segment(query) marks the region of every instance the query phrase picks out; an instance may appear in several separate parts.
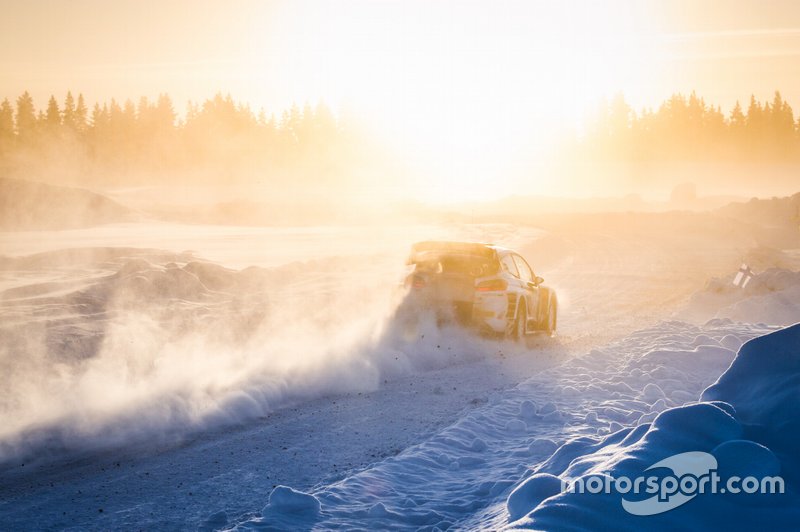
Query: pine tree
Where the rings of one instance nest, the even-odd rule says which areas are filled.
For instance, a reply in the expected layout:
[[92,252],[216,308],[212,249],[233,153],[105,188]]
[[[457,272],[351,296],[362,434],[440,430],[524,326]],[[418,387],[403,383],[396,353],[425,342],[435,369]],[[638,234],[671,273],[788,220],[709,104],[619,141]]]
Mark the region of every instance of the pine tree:
[[21,140],[26,141],[32,140],[36,134],[37,124],[37,119],[33,99],[26,90],[17,100],[16,105],[17,108],[16,121],[17,132]]
[[301,128],[302,118],[302,114],[299,107],[294,102],[289,111],[288,128],[295,140],[299,140],[299,133]]
[[165,93],[159,95],[155,109],[156,120],[158,129],[162,131],[171,131],[174,127],[176,116],[172,102],[169,96]]
[[102,159],[106,154],[106,144],[109,131],[109,112],[108,107],[105,103],[102,107],[97,102],[93,108],[90,123],[87,129],[91,152],[95,158]]
[[793,133],[794,127],[794,122],[793,111],[787,102],[783,100],[779,91],[775,91],[772,107],[771,124],[779,139],[785,139],[790,138]]
[[746,125],[746,119],[741,107],[740,102],[737,100],[733,109],[731,112],[729,123],[732,132],[739,133],[743,132]]
[[123,110],[123,114],[125,126],[132,129],[135,125],[137,120],[137,115],[135,106],[131,99],[126,99]]
[[61,124],[61,117],[58,105],[55,97],[51,95],[44,118],[45,124],[48,128],[52,130],[56,130]]
[[763,123],[764,110],[752,94],[751,97],[746,116],[746,122],[749,133],[754,136],[760,136]]
[[86,130],[88,126],[87,122],[87,118],[88,110],[82,93],[79,93],[76,106],[75,113],[75,127],[78,131],[82,132]]
[[99,103],[95,103],[92,112],[90,120],[90,129],[97,129],[99,125],[102,121],[102,111]]
[[192,124],[198,118],[199,112],[198,106],[190,100],[187,103],[187,109],[185,115],[185,125]]
[[110,125],[114,126],[117,125],[122,115],[122,109],[118,102],[112,97],[109,107],[109,115]]
[[315,126],[315,120],[314,111],[310,103],[306,102],[301,113],[298,134],[301,143],[307,143],[312,139]]
[[136,119],[138,122],[140,130],[149,134],[152,130],[154,126],[154,116],[153,107],[149,102],[147,96],[141,96],[136,109]]
[[689,97],[687,108],[687,119],[690,132],[695,133],[702,127],[704,112],[705,114],[705,104],[702,98],[698,98],[694,90]]
[[748,151],[752,154],[759,153],[763,150],[765,139],[765,118],[768,112],[768,106],[762,107],[752,94],[746,116],[746,135]]
[[62,122],[65,127],[72,130],[76,129],[77,125],[75,102],[70,90],[68,92],[65,99],[62,115]]
[[703,136],[702,134],[704,154],[712,156],[718,155],[724,152],[724,148],[726,128],[725,116],[719,106],[716,107],[708,106],[705,110],[703,118]]
[[6,98],[0,104],[0,155],[11,150],[11,143],[15,140],[13,109],[8,99]]
[[106,130],[108,125],[109,117],[109,112],[108,107],[105,103],[101,109],[99,103],[96,103],[93,108],[90,127],[93,130]]

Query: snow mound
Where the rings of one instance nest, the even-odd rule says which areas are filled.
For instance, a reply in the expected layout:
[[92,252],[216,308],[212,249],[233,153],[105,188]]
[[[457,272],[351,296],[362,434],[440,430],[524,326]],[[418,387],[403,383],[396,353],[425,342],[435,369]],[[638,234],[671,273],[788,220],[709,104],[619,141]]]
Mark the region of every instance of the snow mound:
[[740,350],[734,363],[714,384],[703,392],[702,401],[724,401],[732,405],[738,418],[749,427],[749,431],[756,435],[757,439],[773,450],[785,464],[784,472],[800,482],[800,420],[797,415],[797,400],[800,395],[800,323],[787,328],[745,343]]
[[[774,528],[791,530],[800,520],[800,497],[797,492],[800,481],[800,424],[797,420],[796,403],[800,390],[800,324],[750,340],[744,344],[729,369],[702,394],[702,402],[664,410],[649,424],[626,428],[601,439],[586,437],[567,442],[548,460],[535,470],[535,474],[516,488],[507,501],[507,511],[512,528],[542,530],[563,528],[567,524],[573,530],[613,529],[617,530],[734,529]],[[543,499],[541,490],[525,486],[532,479],[545,475],[554,486],[556,479],[571,482],[593,475],[635,478],[652,466],[678,454],[706,452],[712,457],[723,486],[733,476],[761,479],[781,474],[785,481],[786,493],[700,493],[671,509],[654,515],[634,515],[626,511],[625,501],[633,497],[617,490],[612,481],[610,491],[596,494],[561,491]]]
[[262,511],[262,515],[268,516],[274,514],[291,514],[309,516],[316,516],[320,511],[320,501],[312,495],[282,485],[276,487],[270,495],[268,504]]
[[778,475],[781,471],[781,462],[770,449],[758,443],[747,440],[730,440],[722,443],[713,449],[712,453],[717,460],[720,474],[725,477],[736,475],[743,477],[750,475],[759,477]]
[[772,268],[757,274],[742,288],[733,284],[733,276],[711,279],[703,290],[694,294],[685,309],[679,314],[683,317],[699,321],[704,321],[714,318],[726,318],[736,321],[750,323],[765,323],[775,325],[789,325],[800,321],[800,271]]
[[507,506],[510,520],[516,520],[524,516],[533,508],[546,499],[559,494],[562,490],[562,482],[559,477],[546,473],[539,473],[530,477],[515,488],[511,493],[508,498]]
[[83,227],[134,219],[134,213],[108,197],[80,188],[58,186],[32,181],[0,177],[0,227],[4,230],[25,230],[51,228],[56,229]]

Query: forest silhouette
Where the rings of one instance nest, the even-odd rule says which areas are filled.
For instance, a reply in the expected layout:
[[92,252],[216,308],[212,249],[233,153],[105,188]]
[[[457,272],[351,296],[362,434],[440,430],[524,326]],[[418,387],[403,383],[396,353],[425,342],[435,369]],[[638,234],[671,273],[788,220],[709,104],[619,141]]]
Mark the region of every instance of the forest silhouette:
[[589,159],[634,162],[682,161],[705,162],[756,162],[779,163],[800,160],[800,119],[796,122],[791,105],[776,91],[772,101],[760,102],[752,95],[745,110],[738,100],[727,116],[720,107],[707,103],[693,92],[688,97],[681,94],[675,94],[665,101],[655,110],[647,108],[637,112],[626,102],[622,93],[602,104],[588,126],[584,137],[573,141],[571,148],[579,156]]
[[163,93],[155,101],[142,96],[136,105],[130,99],[121,104],[115,100],[88,108],[83,96],[69,93],[61,104],[52,96],[44,109],[37,109],[29,92],[17,97],[14,107],[6,98],[0,105],[0,168],[19,176],[64,184],[85,184],[105,186],[191,182],[196,183],[247,183],[266,173],[278,176],[291,174],[291,182],[298,187],[331,179],[343,180],[355,166],[369,167],[378,150],[346,115],[337,117],[324,102],[287,109],[277,118],[264,112],[254,113],[247,105],[235,102],[231,97],[218,94],[200,104],[190,102],[184,115],[179,117],[169,96]]
[[[100,186],[189,183],[243,184],[271,182],[292,190],[335,189],[380,176],[387,181],[393,168],[397,182],[402,183],[397,161],[352,117],[335,113],[325,104],[294,106],[275,116],[253,111],[248,105],[234,101],[231,96],[219,94],[201,103],[189,103],[183,116],[178,114],[170,97],[164,93],[154,100],[96,103],[90,109],[82,95],[67,94],[62,103],[51,97],[44,108],[38,108],[27,91],[12,104],[7,98],[0,103],[0,171],[7,175],[64,184]],[[791,107],[777,91],[771,101],[761,102],[752,96],[746,108],[738,102],[728,114],[695,94],[675,94],[655,109],[634,110],[621,94],[601,104],[597,113],[589,120],[583,134],[564,141],[561,153],[566,160],[595,162],[652,163],[688,162],[797,164],[800,160],[800,120],[796,121]]]

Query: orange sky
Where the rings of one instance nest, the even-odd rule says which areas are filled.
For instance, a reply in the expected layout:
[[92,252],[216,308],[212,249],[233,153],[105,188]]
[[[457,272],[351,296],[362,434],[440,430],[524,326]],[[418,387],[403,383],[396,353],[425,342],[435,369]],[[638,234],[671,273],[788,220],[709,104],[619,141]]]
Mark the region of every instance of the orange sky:
[[[578,125],[601,97],[622,91],[635,106],[656,105],[674,91],[695,91],[728,110],[736,99],[770,98],[776,88],[800,110],[800,3],[792,0],[755,1],[641,0],[613,1],[416,2],[412,1],[191,1],[94,0],[60,1],[31,0],[4,5],[0,26],[0,97],[14,98],[27,89],[41,108],[52,92],[61,100],[67,90],[84,93],[90,103],[112,97],[123,99],[168,92],[182,112],[188,99],[201,100],[223,90],[257,108],[278,112],[293,102],[325,100],[335,106],[348,106],[378,124],[391,141],[413,154],[420,166],[463,182],[468,173],[476,183],[490,172],[513,173],[513,164],[527,164],[514,154],[545,146],[553,127]],[[511,189],[514,183],[506,181],[499,188]]]

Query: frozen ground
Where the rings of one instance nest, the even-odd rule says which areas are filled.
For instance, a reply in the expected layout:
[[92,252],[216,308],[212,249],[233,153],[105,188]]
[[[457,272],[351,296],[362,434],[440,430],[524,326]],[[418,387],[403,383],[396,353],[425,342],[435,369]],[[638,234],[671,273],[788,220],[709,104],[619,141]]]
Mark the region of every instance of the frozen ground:
[[[713,230],[678,236],[672,231],[563,226],[552,230],[507,224],[486,226],[262,229],[161,225],[129,225],[88,230],[0,236],[4,257],[0,268],[3,386],[0,437],[0,528],[115,528],[330,528],[435,527],[497,528],[509,524],[509,508],[527,514],[535,503],[506,504],[510,490],[574,436],[598,437],[652,421],[658,412],[692,401],[727,368],[741,342],[792,321],[795,282],[761,279],[768,292],[732,294],[725,306],[707,296],[709,277],[731,278],[750,242],[746,232],[722,240]],[[410,338],[387,322],[410,241],[432,237],[489,240],[519,249],[560,293],[562,335],[555,340],[539,338],[522,347],[480,339],[462,331],[425,328]],[[764,324],[704,323],[734,301],[740,305],[737,320]],[[658,320],[690,314],[695,324]],[[748,303],[765,312],[748,321]],[[776,311],[774,295],[783,296],[785,305]]]

